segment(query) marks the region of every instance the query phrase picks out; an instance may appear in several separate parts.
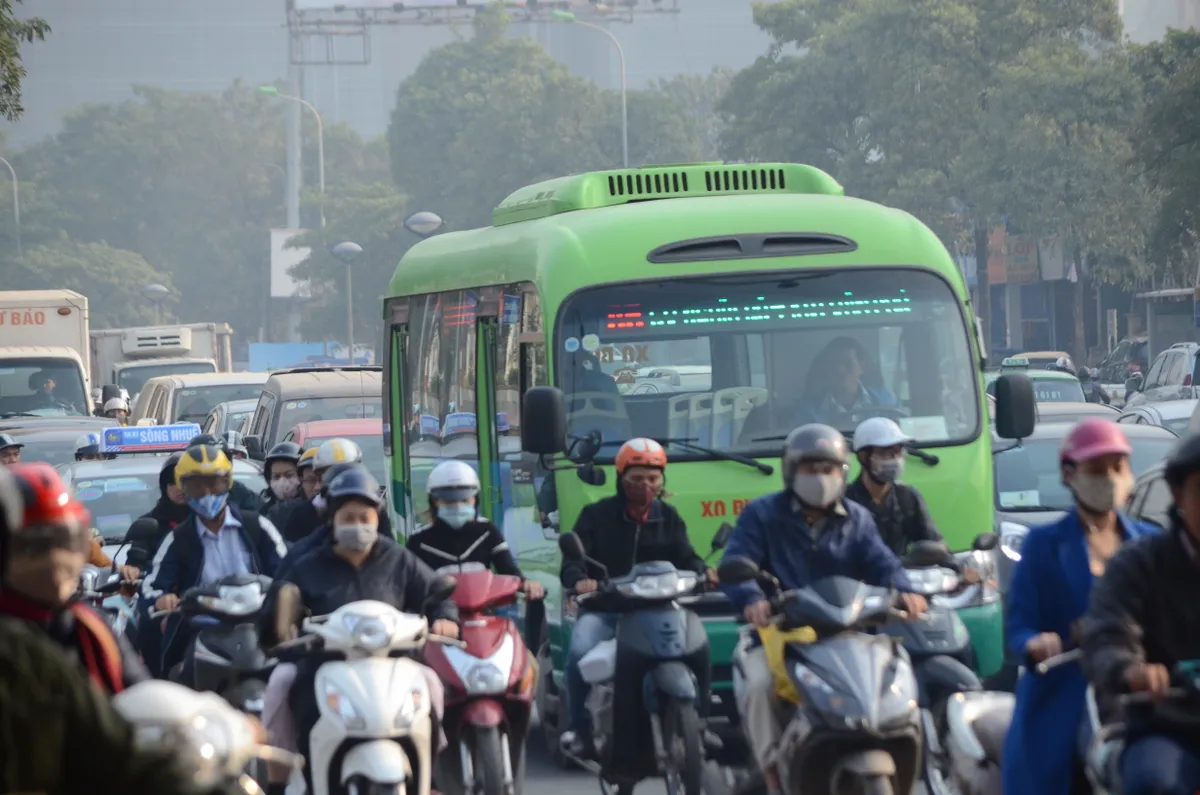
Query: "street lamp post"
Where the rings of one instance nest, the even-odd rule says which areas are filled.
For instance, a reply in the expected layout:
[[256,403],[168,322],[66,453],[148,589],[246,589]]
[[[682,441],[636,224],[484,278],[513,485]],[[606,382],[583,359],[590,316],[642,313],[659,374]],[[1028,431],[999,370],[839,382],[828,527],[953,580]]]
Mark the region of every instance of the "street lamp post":
[[0,163],[7,167],[12,181],[13,203],[13,209],[15,228],[15,236],[18,258],[23,258],[23,251],[21,237],[20,204],[19,195],[19,183],[14,169],[10,163],[4,158],[0,157]]
[[154,304],[155,310],[155,321],[156,325],[161,324],[161,304],[170,294],[170,290],[166,286],[159,284],[149,284],[140,289],[143,296]]
[[258,90],[263,94],[299,103],[311,111],[317,124],[318,134],[318,161],[320,204],[320,227],[325,228],[325,172],[324,149],[323,121],[320,113],[312,103],[300,97],[280,93],[278,89],[272,86],[261,86]]
[[443,219],[435,213],[430,211],[418,211],[407,217],[404,222],[404,228],[423,239],[431,236],[444,225]]
[[579,20],[573,12],[555,9],[550,12],[551,18],[600,32],[609,38],[615,46],[619,57],[620,71],[620,79],[623,167],[629,168],[628,143],[627,88],[627,75],[625,54],[622,45],[616,36],[608,29],[599,25]]
[[349,241],[343,241],[334,246],[331,250],[332,254],[346,265],[347,319],[347,340],[348,364],[354,365],[354,321],[352,291],[352,263],[362,253],[363,249],[359,244]]

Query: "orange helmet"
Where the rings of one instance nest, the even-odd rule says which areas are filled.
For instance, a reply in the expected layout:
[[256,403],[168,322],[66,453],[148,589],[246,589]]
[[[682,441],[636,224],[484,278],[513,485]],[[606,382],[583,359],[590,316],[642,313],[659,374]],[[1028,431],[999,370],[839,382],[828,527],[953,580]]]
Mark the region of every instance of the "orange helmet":
[[634,438],[625,442],[618,451],[615,460],[616,469],[618,476],[622,475],[628,468],[636,466],[657,468],[665,471],[667,463],[667,455],[661,444],[649,438]]
[[23,512],[19,525],[9,529],[15,547],[36,550],[56,548],[68,548],[86,552],[91,539],[89,530],[90,514],[72,494],[56,470],[46,462],[13,465],[9,470],[16,480],[23,501]]

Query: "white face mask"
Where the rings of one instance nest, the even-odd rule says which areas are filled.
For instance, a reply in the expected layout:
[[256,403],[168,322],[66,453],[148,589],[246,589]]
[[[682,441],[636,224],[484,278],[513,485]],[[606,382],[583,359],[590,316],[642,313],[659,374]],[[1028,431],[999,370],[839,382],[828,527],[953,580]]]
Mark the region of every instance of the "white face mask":
[[806,506],[823,509],[830,507],[841,496],[844,484],[843,479],[836,474],[812,475],[799,473],[794,476],[793,485],[793,492]]
[[336,524],[333,529],[335,541],[338,545],[350,551],[361,552],[369,548],[378,538],[378,526],[364,523]]
[[898,479],[904,471],[905,461],[902,457],[893,459],[884,459],[873,461],[871,465],[871,476],[879,483],[891,483]]
[[1090,475],[1075,473],[1070,479],[1069,484],[1077,502],[1084,508],[1096,514],[1105,514],[1111,511],[1120,509],[1125,503],[1132,492],[1134,483],[1132,475],[1120,475],[1111,477],[1106,475]]
[[298,492],[300,483],[298,478],[294,477],[281,477],[270,481],[270,490],[277,500],[282,501],[289,499],[294,498]]
[[314,507],[318,512],[322,512],[325,508],[327,503],[323,495],[319,493],[312,498],[312,503]]

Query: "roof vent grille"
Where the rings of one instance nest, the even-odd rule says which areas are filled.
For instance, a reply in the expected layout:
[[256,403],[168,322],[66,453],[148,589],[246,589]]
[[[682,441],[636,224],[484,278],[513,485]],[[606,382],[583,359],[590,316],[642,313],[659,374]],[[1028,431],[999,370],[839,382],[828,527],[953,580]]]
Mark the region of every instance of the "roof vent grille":
[[785,171],[779,168],[754,168],[748,167],[705,171],[705,188],[711,192],[730,192],[772,190],[786,191]]
[[687,172],[662,172],[644,173],[631,172],[608,174],[608,183],[609,195],[615,197],[643,197],[676,194],[689,192]]

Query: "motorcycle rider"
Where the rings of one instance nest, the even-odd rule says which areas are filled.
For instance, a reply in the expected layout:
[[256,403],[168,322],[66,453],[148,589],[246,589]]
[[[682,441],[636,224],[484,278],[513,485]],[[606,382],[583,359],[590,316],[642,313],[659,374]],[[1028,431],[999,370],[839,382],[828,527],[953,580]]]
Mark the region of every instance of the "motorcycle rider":
[[221,436],[223,443],[223,449],[232,460],[246,460],[248,457],[248,451],[246,447],[241,433],[235,430],[230,430],[223,433]]
[[1086,366],[1079,368],[1077,375],[1084,393],[1086,402],[1110,404],[1111,400],[1101,387],[1093,380],[1092,373]]
[[129,411],[128,403],[122,397],[112,397],[104,403],[103,416],[111,419],[115,419],[123,426],[128,424],[127,420]]
[[1068,356],[1059,356],[1053,364],[1047,365],[1046,369],[1072,374],[1076,374],[1076,370],[1072,361]]
[[[668,456],[662,446],[652,439],[634,438],[625,442],[616,454],[617,493],[587,506],[581,512],[572,530],[582,543],[587,557],[605,566],[609,577],[626,575],[637,562],[667,561],[680,569],[693,571],[715,582],[715,573],[693,549],[683,520],[674,508],[662,500]],[[590,718],[586,709],[587,686],[579,670],[579,660],[597,644],[615,636],[619,614],[604,611],[599,603],[589,602],[586,610],[582,610],[572,632],[565,668],[568,727],[560,739],[565,752],[578,758],[590,755],[592,750],[589,734]],[[580,595],[597,591],[602,573],[594,564],[563,560],[560,576],[562,585]]]
[[[1135,485],[1130,463],[1131,448],[1119,425],[1106,419],[1090,418],[1077,423],[1064,439],[1060,453],[1061,478],[1074,497],[1075,508],[1058,521],[1030,529],[1021,547],[1021,559],[1014,571],[1005,606],[1006,638],[1011,653],[1037,662],[1061,653],[1076,632],[1077,623],[1086,611],[1092,586],[1123,542],[1154,532],[1154,528],[1118,513]],[[1026,674],[1017,681],[1015,707],[1001,762],[1005,792],[1051,795],[1088,791],[1079,745],[1089,742],[1085,712],[1086,681],[1078,665],[1069,663],[1042,676]]]
[[12,436],[6,433],[0,433],[0,466],[10,466],[20,463],[21,459],[21,450],[25,445],[19,442]]
[[264,460],[264,474],[268,483],[268,490],[261,495],[264,501],[263,514],[278,527],[286,527],[287,516],[297,503],[291,503],[300,493],[300,479],[297,467],[302,451],[298,444],[291,442],[280,442],[271,448]]
[[115,454],[103,452],[102,440],[99,433],[89,433],[81,436],[76,440],[74,457],[76,462],[84,461],[115,460]]
[[[309,502],[298,504],[290,514],[287,523],[283,528],[283,536],[290,543],[294,543],[308,536],[322,524],[322,512],[324,502],[319,490],[326,470],[338,463],[361,463],[363,458],[361,449],[355,442],[342,438],[334,438],[326,441],[319,446],[313,456],[311,472],[302,473],[302,483],[309,498]],[[312,483],[312,490],[310,494],[308,483]]]
[[[286,551],[282,538],[270,521],[252,511],[244,511],[229,503],[233,474],[232,463],[220,448],[213,445],[194,445],[184,451],[175,467],[175,481],[188,500],[191,516],[172,531],[158,548],[150,574],[143,580],[142,597],[157,610],[173,611],[180,604],[180,596],[190,587],[211,583],[230,575],[250,572],[274,576]],[[177,614],[167,618],[163,633],[162,672],[166,674],[183,655],[192,636]],[[157,621],[149,620],[140,623],[139,630],[148,634],[156,630]],[[183,683],[190,681],[190,671],[184,671]]]
[[[877,586],[897,588],[904,609],[915,619],[928,608],[925,599],[913,590],[899,559],[881,539],[869,510],[843,496],[850,452],[844,436],[836,429],[822,424],[805,424],[789,433],[782,454],[784,490],[751,500],[743,510],[726,547],[725,556],[744,556],[778,579],[783,590],[801,588],[818,579],[839,575]],[[772,755],[782,732],[776,710],[776,685],[764,650],[758,643],[741,661],[744,686],[739,710],[745,731],[769,792],[776,793],[781,787]],[[734,606],[756,627],[766,627],[771,617],[771,605],[758,582],[721,585]]]
[[[234,479],[228,493],[228,500],[240,510],[261,513],[263,509],[263,501],[256,493],[242,483]],[[210,445],[220,448],[230,463],[238,457],[238,450],[231,445],[231,440],[228,436],[220,437],[213,434],[200,434],[189,441],[189,448],[199,445]],[[241,442],[240,433],[236,438],[237,445],[241,445],[241,457],[245,457],[245,449]]]
[[73,498],[56,470],[45,462],[16,465],[10,469],[21,498],[22,513],[0,540],[3,568],[0,583],[0,615],[25,621],[43,632],[81,665],[96,685],[110,694],[149,677],[134,650],[120,637],[114,635],[105,619],[75,598],[91,539],[90,518],[84,506]]
[[[378,483],[362,465],[350,465],[329,483],[327,494],[333,542],[306,553],[276,581],[281,588],[286,582],[297,588],[304,608],[312,615],[327,615],[348,603],[361,600],[380,600],[404,612],[427,615],[432,633],[452,638],[458,638],[457,609],[452,600],[426,605],[437,574],[406,549],[379,532],[378,518],[381,505]],[[280,663],[271,674],[265,697],[264,718],[273,745],[308,755],[308,735],[319,717],[314,680],[319,662],[306,658],[298,664]],[[439,720],[442,714],[443,688],[433,671],[425,667],[424,672],[435,717]],[[273,765],[269,770],[268,795],[284,792],[287,771]],[[439,727],[435,726],[438,750],[445,744]],[[278,591],[273,588],[272,603]]]
[[[1125,692],[1146,692],[1161,696],[1172,686],[1172,668],[1181,661],[1200,659],[1200,612],[1195,608],[1200,600],[1200,435],[1193,434],[1182,440],[1168,459],[1164,475],[1173,495],[1169,530],[1123,546],[1092,590],[1089,614],[1085,620],[1082,645],[1084,671],[1095,688],[1101,712],[1111,714],[1111,698]],[[1200,722],[1194,700],[1162,700],[1151,706],[1130,708],[1127,714],[1124,752],[1120,763],[1121,791],[1127,795],[1191,795],[1200,789]]]

